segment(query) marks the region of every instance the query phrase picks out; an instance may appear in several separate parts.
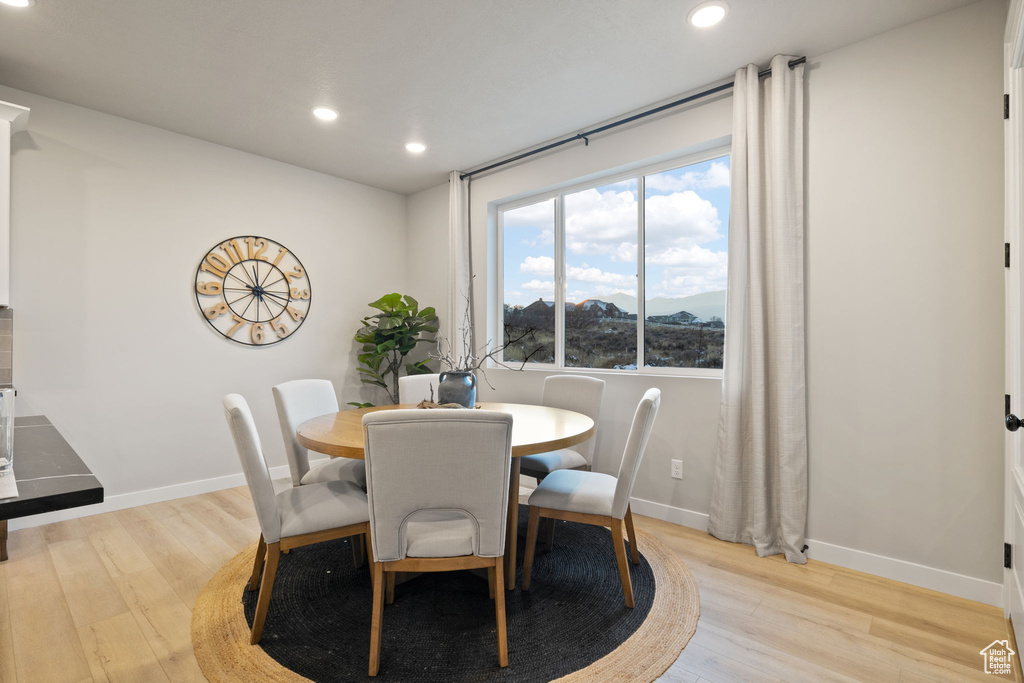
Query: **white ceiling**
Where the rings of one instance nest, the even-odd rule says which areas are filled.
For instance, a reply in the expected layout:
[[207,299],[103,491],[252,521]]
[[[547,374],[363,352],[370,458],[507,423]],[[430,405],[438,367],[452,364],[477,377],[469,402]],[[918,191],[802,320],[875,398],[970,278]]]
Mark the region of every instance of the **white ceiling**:
[[[29,9],[0,6],[0,84],[17,88],[406,195],[442,183],[448,170],[466,169],[723,78],[747,62],[766,63],[776,52],[812,56],[969,3],[974,0],[729,0],[731,11],[722,25],[700,31],[687,25],[684,17],[699,0],[39,0]],[[322,104],[338,108],[342,117],[331,125],[312,119],[310,107]],[[412,156],[403,145],[414,138],[429,145],[424,155]]]

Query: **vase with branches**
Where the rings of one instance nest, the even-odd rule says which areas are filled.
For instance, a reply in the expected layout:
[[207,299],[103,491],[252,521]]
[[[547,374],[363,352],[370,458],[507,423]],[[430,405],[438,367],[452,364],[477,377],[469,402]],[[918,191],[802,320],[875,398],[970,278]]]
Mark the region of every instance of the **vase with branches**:
[[[363,345],[357,359],[364,367],[357,368],[363,383],[383,388],[392,404],[399,403],[398,378],[403,365],[408,375],[425,374],[432,372],[427,365],[431,358],[405,364],[406,357],[421,343],[432,344],[437,342],[431,335],[436,334],[438,318],[433,307],[420,309],[418,301],[411,296],[391,293],[367,305],[381,312],[361,319],[362,326],[355,334],[355,340]],[[349,402],[349,406],[368,407],[374,404]]]
[[515,345],[526,339],[535,339],[534,327],[519,328],[504,324],[504,343],[496,347],[492,346],[492,340],[488,340],[481,346],[474,348],[472,337],[472,325],[468,305],[465,310],[457,344],[440,333],[437,337],[437,349],[429,358],[438,360],[443,369],[438,386],[438,402],[443,403],[458,403],[470,408],[475,404],[476,388],[475,376],[478,370],[490,388],[494,388],[486,374],[488,360],[503,368],[513,370],[522,370],[531,357],[543,348],[539,345],[521,359],[518,367],[513,367],[503,361],[501,355],[505,348]]

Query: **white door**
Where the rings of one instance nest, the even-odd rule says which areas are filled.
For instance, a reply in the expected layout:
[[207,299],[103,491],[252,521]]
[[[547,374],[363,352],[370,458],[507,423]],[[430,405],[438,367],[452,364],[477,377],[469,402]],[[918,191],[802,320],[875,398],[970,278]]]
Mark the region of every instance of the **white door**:
[[1024,429],[1017,431],[1020,423],[1016,417],[1024,415],[1024,365],[1022,353],[1022,306],[1024,281],[1021,276],[1024,247],[1024,185],[1024,52],[1024,0],[1013,0],[1008,18],[1005,49],[1005,91],[1009,97],[1009,117],[1005,122],[1005,230],[1009,256],[1005,271],[1006,391],[1009,398],[1006,418],[1007,428],[1005,444],[1005,539],[1012,547],[1011,567],[1004,570],[1003,604],[1006,615],[1011,618],[1018,644],[1024,643]]

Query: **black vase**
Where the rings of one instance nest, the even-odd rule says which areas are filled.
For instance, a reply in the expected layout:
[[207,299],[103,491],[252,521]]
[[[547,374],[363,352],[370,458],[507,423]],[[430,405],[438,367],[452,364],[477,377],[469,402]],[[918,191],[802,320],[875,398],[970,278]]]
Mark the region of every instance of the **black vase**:
[[476,380],[472,372],[442,372],[439,377],[438,390],[438,404],[455,403],[467,408],[475,408],[476,400]]

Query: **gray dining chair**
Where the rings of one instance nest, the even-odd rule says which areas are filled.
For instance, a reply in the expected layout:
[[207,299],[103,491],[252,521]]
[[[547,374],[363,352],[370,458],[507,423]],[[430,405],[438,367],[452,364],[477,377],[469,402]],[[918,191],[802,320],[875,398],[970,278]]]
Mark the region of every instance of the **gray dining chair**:
[[345,458],[333,458],[310,468],[308,449],[297,440],[297,429],[301,423],[318,416],[338,412],[339,406],[333,384],[330,380],[316,379],[304,379],[285,382],[272,387],[293,485],[297,486],[335,480],[350,481],[365,489],[365,463],[360,460]]
[[622,526],[624,520],[633,564],[639,564],[639,554],[629,502],[632,489],[660,404],[661,391],[653,388],[647,391],[636,409],[617,477],[601,473],[575,470],[560,470],[552,473],[543,480],[529,498],[530,512],[528,524],[522,583],[522,590],[529,591],[539,524],[541,517],[610,527],[625,603],[628,608],[634,607],[634,598],[626,555]]
[[520,457],[521,474],[534,477],[539,481],[554,471],[565,469],[577,469],[586,470],[591,468],[600,418],[605,381],[591,377],[575,375],[556,375],[545,378],[541,402],[545,406],[569,410],[583,414],[594,420],[595,426],[594,436],[584,442],[573,447],[545,453]]
[[[594,377],[575,375],[554,375],[544,379],[541,403],[545,406],[574,411],[588,416],[595,422],[594,434],[586,441],[573,447],[544,453],[520,457],[521,475],[534,477],[539,483],[552,472],[564,469],[591,470],[600,419],[605,381]],[[547,519],[541,534],[544,548],[551,548],[554,542],[555,520]]]
[[222,399],[224,410],[254,504],[261,534],[247,590],[254,590],[259,582],[260,587],[251,633],[251,644],[257,644],[261,639],[281,552],[294,548],[334,539],[359,536],[368,533],[369,511],[366,493],[351,481],[328,481],[288,488],[276,495],[262,450],[260,439],[250,410],[244,398],[237,394],[229,394]]
[[417,404],[421,401],[428,400],[438,401],[438,387],[440,374],[433,374],[407,375],[399,378],[399,398],[401,404]]
[[508,666],[503,567],[511,459],[512,415],[505,413],[481,410],[398,410],[372,412],[363,417],[371,538],[374,560],[374,585],[369,666],[370,677],[379,672],[385,575],[389,576],[387,591],[392,592],[394,571],[425,572],[486,568],[495,608],[500,667]]

